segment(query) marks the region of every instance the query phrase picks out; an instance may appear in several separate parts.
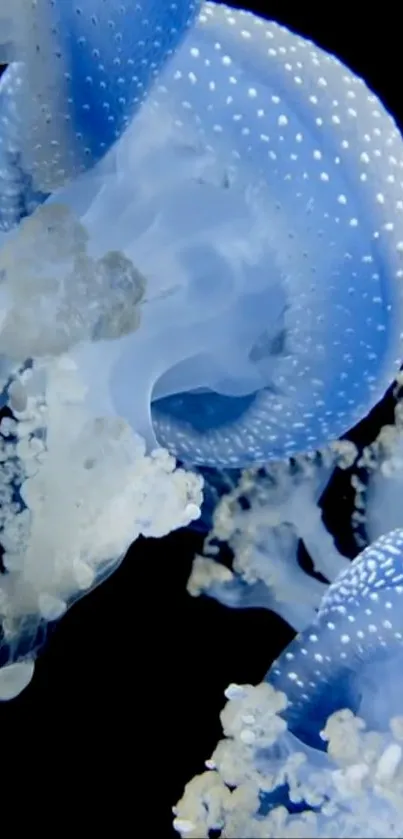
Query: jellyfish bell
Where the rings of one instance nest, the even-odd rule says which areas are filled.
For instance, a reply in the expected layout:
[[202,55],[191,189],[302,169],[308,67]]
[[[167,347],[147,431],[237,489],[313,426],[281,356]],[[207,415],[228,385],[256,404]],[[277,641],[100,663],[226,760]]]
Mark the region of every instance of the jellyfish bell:
[[[151,445],[158,441],[184,462],[215,467],[241,467],[316,449],[343,434],[380,399],[400,364],[402,299],[399,276],[402,244],[396,221],[402,211],[397,171],[402,155],[402,139],[392,118],[365,85],[333,57],[273,22],[207,2],[192,30],[167,66],[138,114],[106,159],[50,199],[67,205],[86,230],[89,250],[101,259],[108,251],[122,253],[145,283],[139,323],[116,340],[83,343],[74,351],[89,387],[89,399],[127,418]],[[386,150],[379,157],[378,143]]]
[[[333,57],[274,23],[219,5],[205,4],[195,28],[166,73],[172,72],[170,85],[164,77],[160,83],[170,91],[180,88],[183,105],[179,120],[194,126],[221,165],[221,183],[235,199],[237,186],[246,211],[249,251],[238,230],[229,245],[221,235],[221,250],[238,257],[238,266],[244,273],[244,289],[257,289],[262,296],[243,295],[242,314],[257,326],[254,333],[239,351],[240,336],[235,336],[225,356],[226,372],[214,393],[179,393],[153,404],[155,425],[165,442],[180,429],[177,453],[185,457],[184,436],[193,433],[209,462],[218,437],[222,445],[236,427],[242,458],[227,448],[221,465],[240,465],[315,448],[347,431],[383,394],[400,363],[400,255],[403,245],[394,221],[402,210],[397,172],[402,153],[402,139],[391,117],[365,85]],[[379,158],[378,143],[382,143],[388,151]]]
[[401,616],[401,604],[403,593],[403,531],[399,529],[380,537],[356,558],[329,587],[323,598],[315,621],[296,638],[274,663],[267,674],[267,680],[277,690],[286,690],[288,698],[286,715],[290,730],[309,745],[319,748],[321,741],[320,733],[327,719],[334,711],[346,708],[363,718],[371,729],[385,730],[390,719],[402,711],[398,676],[403,660],[403,628]]
[[228,700],[220,716],[224,735],[206,764],[207,770],[187,783],[183,796],[174,809],[174,828],[184,837],[208,836],[211,829],[226,836],[363,837],[401,836],[403,774],[401,674],[403,647],[401,599],[403,594],[403,530],[397,530],[382,537],[362,552],[327,590],[315,619],[281,654],[269,670],[262,685],[230,685],[225,694]]

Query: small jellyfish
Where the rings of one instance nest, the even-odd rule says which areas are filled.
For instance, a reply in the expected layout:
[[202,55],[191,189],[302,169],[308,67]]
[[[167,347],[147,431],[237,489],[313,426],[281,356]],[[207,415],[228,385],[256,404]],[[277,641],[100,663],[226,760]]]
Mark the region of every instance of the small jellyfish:
[[102,340],[102,325],[96,339],[73,350],[88,387],[88,402],[124,417],[151,447],[158,442],[185,463],[224,468],[238,468],[320,448],[345,432],[377,402],[395,375],[401,360],[402,313],[400,216],[403,211],[397,174],[402,156],[403,142],[395,123],[375,95],[334,57],[271,21],[207,2],[192,29],[165,68],[127,130],[105,159],[53,196],[46,206],[65,204],[85,229],[91,258],[103,259],[106,252],[122,253],[145,283],[140,326],[120,339]]
[[385,730],[390,719],[403,711],[399,674],[403,663],[403,628],[402,609],[403,587],[403,530],[399,529],[381,537],[362,552],[328,589],[323,598],[315,621],[296,638],[269,670],[266,679],[276,690],[286,691],[288,699],[286,718],[290,730],[307,745],[319,748],[324,745],[320,734],[328,717],[335,711],[346,708],[363,719],[372,730]]
[[271,667],[264,682],[257,686],[232,684],[225,693],[228,701],[221,715],[224,736],[206,764],[208,771],[191,780],[175,809],[174,827],[186,838],[209,837],[211,830],[228,839],[240,837],[272,837],[278,839],[289,837],[400,837],[403,811],[403,705],[400,674],[403,663],[403,529],[384,536],[361,553],[348,569],[342,572],[324,596],[316,620],[290,644]]
[[[3,105],[4,93],[0,96],[1,130],[0,153],[6,156],[9,169],[6,193],[18,189],[24,198],[22,178],[32,179],[34,189],[47,194],[99,160],[122,133],[148,93],[161,69],[175,50],[199,9],[199,0],[183,0],[164,2],[125,0],[126,2],[87,0],[81,3],[70,0],[41,0],[34,2],[0,0],[0,60],[13,63],[4,75],[3,85],[8,103]],[[1,216],[7,208],[7,193],[0,203]]]

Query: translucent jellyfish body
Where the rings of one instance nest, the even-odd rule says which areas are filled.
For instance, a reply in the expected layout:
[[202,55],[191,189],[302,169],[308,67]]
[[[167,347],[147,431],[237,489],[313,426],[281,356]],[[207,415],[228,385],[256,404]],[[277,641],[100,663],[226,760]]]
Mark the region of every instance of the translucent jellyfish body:
[[[59,618],[71,602],[110,573],[139,534],[159,536],[188,523],[199,514],[202,480],[179,469],[166,451],[148,448],[121,418],[86,410],[84,385],[73,359],[65,354],[73,344],[93,336],[111,340],[138,326],[138,304],[144,293],[143,280],[122,254],[108,253],[100,265],[85,252],[86,233],[63,208],[52,206],[51,212],[39,210],[25,230],[17,231],[21,260],[4,232],[3,269],[14,277],[13,287],[6,281],[2,287],[3,351],[1,360],[2,404],[12,409],[16,422],[5,417],[1,424],[1,538],[2,546],[0,598],[0,699],[8,699],[20,692],[32,677],[35,656],[46,635],[46,624]],[[0,141],[1,210],[3,230],[8,230],[45,200],[46,193],[99,160],[122,132],[162,66],[177,45],[196,10],[195,3],[155,4],[89,4],[17,3],[12,7],[1,4],[1,36],[7,39],[7,55],[18,58],[3,75],[0,91],[2,130]],[[126,291],[122,300],[115,278]],[[72,281],[70,292],[63,284]]]
[[29,194],[31,183],[36,191],[50,192],[99,160],[122,133],[148,92],[160,70],[177,46],[198,10],[199,0],[178,0],[174,2],[99,0],[87,0],[81,3],[73,0],[0,0],[0,59],[14,62],[4,75],[0,98],[1,129],[0,160],[3,185],[0,207],[0,223],[4,227],[18,221],[18,208],[12,200],[18,190],[21,202],[26,201],[25,192]]
[[[67,205],[86,230],[90,255],[102,259],[107,251],[122,252],[146,284],[139,329],[118,341],[81,346],[76,360],[89,386],[89,398],[124,417],[152,445],[156,440],[185,462],[226,467],[238,467],[320,447],[352,426],[381,396],[395,374],[401,358],[401,302],[399,218],[403,210],[400,194],[401,137],[391,117],[364,83],[331,56],[283,28],[251,15],[208,3],[125,134],[105,160],[54,198]],[[93,372],[103,366],[103,382]]]
[[[144,58],[148,47],[130,27],[122,33],[116,17],[135,7],[107,3],[93,20],[66,5],[34,3],[26,19],[16,8],[6,40],[19,59],[6,73],[0,91],[3,120],[0,159],[6,227],[28,215],[18,228],[3,232],[0,255],[0,349],[6,394],[19,421],[5,449],[4,573],[1,601],[4,631],[4,697],[32,673],[32,655],[43,619],[54,620],[79,591],[100,579],[139,533],[161,534],[199,515],[201,481],[179,469],[157,443],[184,462],[215,467],[240,467],[313,449],[342,434],[380,398],[401,361],[401,186],[402,140],[392,119],[363,82],[325,52],[272,22],[206,2],[194,27],[168,63],[164,64],[194,12],[193,4],[169,4],[171,26],[165,25],[168,4],[152,5],[154,60]],[[320,582],[298,621],[299,628],[311,619],[323,590]],[[305,501],[293,511],[307,537],[320,531],[307,528]],[[118,505],[116,540],[100,527]],[[138,61],[144,75],[120,75],[121,61]],[[76,516],[77,541],[70,549],[64,525]],[[328,580],[343,558],[317,550],[328,562]],[[98,52],[107,57],[109,87],[103,88]],[[96,92],[87,80],[89,59],[96,61]],[[135,4],[137,25],[144,26],[144,4]],[[318,547],[330,548],[328,535],[322,531]],[[34,96],[27,102],[27,67]]]
[[228,704],[221,715],[226,740],[221,740],[208,764],[208,771],[188,784],[184,796],[175,809],[177,830],[186,837],[207,837],[210,830],[220,830],[223,837],[365,837],[400,836],[403,811],[403,706],[399,676],[403,659],[403,628],[401,602],[403,594],[403,530],[395,531],[380,539],[360,554],[328,589],[313,624],[297,637],[270,668],[265,682],[256,688],[232,686],[227,691]]

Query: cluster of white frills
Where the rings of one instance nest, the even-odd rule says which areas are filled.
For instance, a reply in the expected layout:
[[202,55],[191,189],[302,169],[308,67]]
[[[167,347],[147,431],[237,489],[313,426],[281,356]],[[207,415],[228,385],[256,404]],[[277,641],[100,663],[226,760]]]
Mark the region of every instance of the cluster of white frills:
[[[3,248],[2,315],[3,384],[9,381],[8,402],[16,419],[4,418],[0,426],[2,436],[1,449],[0,523],[6,573],[2,576],[0,586],[0,619],[6,647],[10,650],[10,663],[0,669],[0,699],[9,699],[18,694],[33,677],[34,658],[14,654],[26,631],[34,638],[36,624],[59,618],[73,600],[98,583],[122,560],[129,546],[139,535],[161,537],[199,517],[202,498],[202,478],[176,467],[176,461],[163,449],[146,452],[145,442],[117,415],[99,416],[90,410],[79,368],[70,350],[77,340],[94,339],[94,327],[116,331],[135,329],[139,322],[124,323],[125,300],[120,301],[113,324],[105,320],[103,307],[83,307],[85,322],[79,318],[80,305],[75,310],[69,306],[70,284],[60,278],[69,279],[69,273],[59,271],[57,283],[41,271],[37,261],[52,255],[38,247],[38,216],[49,232],[47,210],[24,224],[18,250]],[[78,224],[77,228],[60,207],[59,214],[52,212],[53,236],[46,236],[47,247],[54,247],[54,257],[72,269],[77,284],[77,261],[85,262],[86,276],[91,265]],[[113,254],[111,264],[94,272],[97,293],[118,254]],[[133,311],[133,294],[140,300],[141,291],[136,274],[127,285]],[[41,309],[41,299],[52,300],[52,294],[41,296],[41,288],[53,291],[54,313]],[[20,306],[26,288],[30,288],[37,299]],[[29,366],[21,362],[27,356],[35,359]]]
[[[175,817],[174,826],[184,839],[206,839],[216,830],[223,839],[299,839],[354,837],[400,837],[403,814],[403,716],[391,719],[389,732],[385,734],[366,730],[363,721],[346,709],[330,716],[321,735],[327,747],[321,765],[310,760],[309,750],[295,739],[279,715],[287,706],[286,694],[275,691],[267,682],[254,687],[250,685],[232,685],[226,690],[227,703],[221,715],[224,737],[218,744],[210,760],[206,761],[207,770],[187,783],[183,797],[174,809]],[[288,784],[290,802],[299,806],[299,812],[290,813],[284,805],[262,808],[261,798]]]

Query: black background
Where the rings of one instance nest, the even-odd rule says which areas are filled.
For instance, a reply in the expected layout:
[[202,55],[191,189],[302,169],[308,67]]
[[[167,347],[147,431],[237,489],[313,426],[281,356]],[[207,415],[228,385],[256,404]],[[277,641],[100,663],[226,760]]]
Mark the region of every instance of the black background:
[[[184,591],[194,551],[201,547],[200,536],[184,531],[159,541],[140,541],[130,551],[123,564],[109,580],[74,606],[58,626],[38,660],[35,680],[19,699],[0,707],[1,810],[5,828],[14,824],[18,832],[32,815],[31,795],[33,791],[40,821],[32,821],[32,829],[56,834],[94,832],[168,837],[176,836],[171,827],[171,807],[180,796],[185,782],[203,769],[203,761],[209,757],[220,735],[218,714],[223,704],[223,691],[229,682],[258,682],[292,635],[288,627],[269,613],[257,610],[232,612],[205,598],[193,600]],[[296,3],[284,1],[250,4],[250,8],[287,25],[336,54],[369,83],[401,123],[403,111],[400,20],[390,4],[373,6],[377,13],[362,11],[370,4],[336,4]],[[326,503],[330,521],[347,553],[355,552],[348,529],[348,495],[340,482]],[[390,410],[389,403],[358,430],[359,439],[366,441]]]

